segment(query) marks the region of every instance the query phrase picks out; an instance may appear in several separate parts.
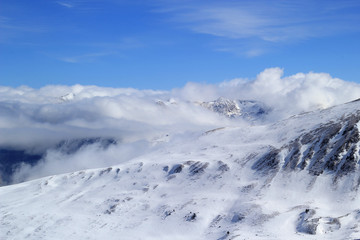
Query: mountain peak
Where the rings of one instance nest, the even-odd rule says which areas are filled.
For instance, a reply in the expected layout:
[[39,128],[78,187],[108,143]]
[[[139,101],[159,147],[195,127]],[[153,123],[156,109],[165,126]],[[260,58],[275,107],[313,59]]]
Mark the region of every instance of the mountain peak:
[[252,120],[252,121],[261,119],[271,111],[271,109],[261,102],[253,100],[232,100],[220,97],[216,101],[204,102],[200,105],[212,111],[230,118],[240,118],[248,120]]

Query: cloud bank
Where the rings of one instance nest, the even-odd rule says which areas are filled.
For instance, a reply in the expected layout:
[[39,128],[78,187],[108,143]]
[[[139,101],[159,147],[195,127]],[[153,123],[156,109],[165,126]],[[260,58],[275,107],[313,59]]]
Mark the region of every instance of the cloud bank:
[[209,101],[219,96],[221,96],[232,99],[240,99],[257,100],[265,103],[273,109],[273,115],[271,121],[275,121],[303,112],[326,108],[354,100],[360,98],[360,85],[356,83],[346,81],[332,77],[326,73],[298,73],[294,75],[284,77],[283,69],[279,68],[269,68],[258,74],[256,78],[250,81],[245,79],[235,79],[214,85],[210,85],[194,83],[188,83],[183,89],[174,90],[174,94],[191,101]]
[[[35,153],[45,153],[43,159],[37,164],[33,166],[25,164],[20,167],[14,177],[15,181],[89,168],[109,166],[132,158],[160,146],[167,138],[184,137],[188,133],[196,131],[206,131],[214,128],[228,126],[241,126],[245,124],[254,124],[238,119],[228,119],[204,108],[198,103],[216,100],[220,97],[235,100],[254,100],[264,102],[271,110],[264,123],[277,121],[295,114],[330,107],[360,98],[360,85],[332,77],[326,73],[300,73],[289,76],[283,76],[283,70],[279,68],[271,68],[263,71],[252,80],[236,79],[215,84],[188,83],[182,88],[166,91],[127,89],[106,88],[95,86],[48,86],[38,89],[23,86],[16,88],[0,87],[0,148],[5,149],[20,149]],[[86,146],[71,154],[64,153],[53,147],[63,140],[91,138],[95,137],[116,139],[118,143],[107,148],[101,148],[96,144]]]

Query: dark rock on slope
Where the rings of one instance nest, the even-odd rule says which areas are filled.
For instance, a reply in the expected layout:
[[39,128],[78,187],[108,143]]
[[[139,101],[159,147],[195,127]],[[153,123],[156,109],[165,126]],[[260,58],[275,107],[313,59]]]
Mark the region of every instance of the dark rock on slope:
[[274,148],[270,150],[255,163],[252,168],[257,171],[267,174],[267,173],[281,170],[286,171],[307,170],[311,175],[316,176],[326,173],[333,174],[335,183],[338,178],[356,171],[359,166],[359,134],[358,123],[360,120],[360,111],[344,117],[337,121],[323,124],[311,131],[302,134],[297,138],[293,140],[288,144],[278,149]]

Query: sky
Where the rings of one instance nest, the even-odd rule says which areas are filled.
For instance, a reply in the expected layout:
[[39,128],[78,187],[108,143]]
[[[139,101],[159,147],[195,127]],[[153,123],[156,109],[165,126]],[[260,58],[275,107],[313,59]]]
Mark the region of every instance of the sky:
[[280,67],[286,76],[302,72],[328,73],[333,77],[360,84],[360,0],[327,0],[323,1],[297,0],[290,1],[276,0],[239,1],[229,0],[218,1],[156,0],[151,1],[135,0],[1,0],[0,5],[0,85],[14,87],[25,85],[34,88],[40,88],[47,85],[96,85],[106,87],[167,90],[184,86],[189,82],[212,84],[237,78],[253,79],[266,68]]

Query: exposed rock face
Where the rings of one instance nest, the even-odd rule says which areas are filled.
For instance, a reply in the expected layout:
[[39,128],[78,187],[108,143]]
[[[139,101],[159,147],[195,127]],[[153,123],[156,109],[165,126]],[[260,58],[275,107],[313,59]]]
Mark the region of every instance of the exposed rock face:
[[94,144],[99,144],[100,147],[105,149],[111,145],[115,144],[118,142],[114,139],[110,138],[92,137],[94,138],[89,138],[73,139],[61,141],[55,148],[63,152],[63,153],[70,154],[74,153],[83,147]]
[[265,116],[271,112],[271,108],[267,106],[263,103],[258,101],[250,100],[237,100],[238,104],[242,112],[242,117],[249,120],[256,120],[264,118]]
[[252,167],[252,169],[253,169],[264,174],[268,174],[272,172],[276,172],[279,170],[280,158],[279,154],[280,150],[274,148],[274,149],[271,150],[257,161],[255,163]]
[[176,173],[180,173],[182,170],[184,166],[185,165],[179,164],[175,164],[171,169],[169,172],[169,175],[176,174]]
[[318,176],[324,173],[332,173],[335,181],[338,178],[353,172],[359,167],[359,133],[358,124],[360,120],[360,112],[356,112],[335,122],[326,123],[311,131],[305,133],[279,149],[274,148],[263,156],[253,165],[253,169],[259,171],[266,173],[273,171],[278,171],[281,169],[285,171],[306,170],[313,176]]
[[337,230],[341,228],[341,224],[339,218],[329,217],[315,217],[316,213],[317,212],[313,209],[305,209],[305,211],[301,212],[299,216],[298,222],[296,228],[297,231],[301,233],[311,234],[312,235],[316,235],[317,233],[322,234],[332,232]]
[[223,98],[218,98],[217,100],[209,102],[205,102],[200,105],[206,108],[207,108],[212,111],[231,118],[242,115],[241,114],[241,110],[236,101]]
[[296,225],[296,230],[299,232],[315,235],[319,220],[319,218],[313,218],[314,214],[315,216],[316,211],[312,209],[306,209],[304,212],[300,213],[297,226]]
[[249,100],[234,100],[226,99],[221,97],[214,101],[200,103],[202,104],[200,105],[212,111],[230,118],[242,118],[248,120],[257,120],[262,118],[269,113],[271,109],[261,102]]

